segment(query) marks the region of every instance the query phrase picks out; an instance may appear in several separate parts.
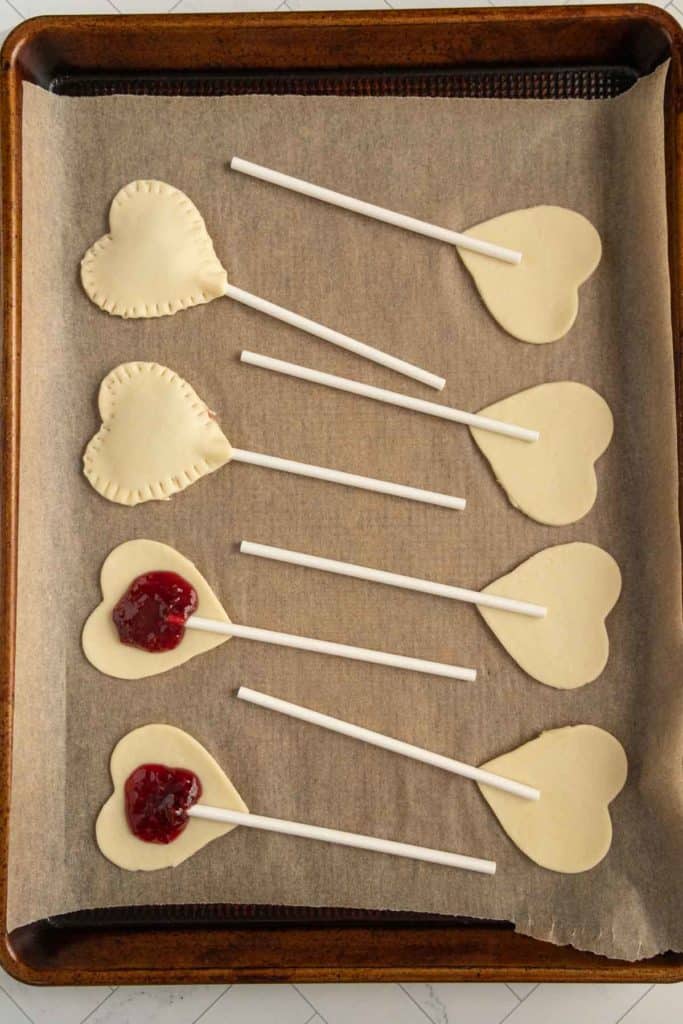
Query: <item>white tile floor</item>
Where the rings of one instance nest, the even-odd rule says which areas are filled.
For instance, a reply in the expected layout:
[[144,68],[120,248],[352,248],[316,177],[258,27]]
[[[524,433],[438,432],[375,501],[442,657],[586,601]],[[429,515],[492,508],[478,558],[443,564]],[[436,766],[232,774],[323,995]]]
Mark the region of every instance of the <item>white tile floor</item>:
[[350,1024],[557,1024],[679,1024],[683,1019],[683,986],[599,985],[410,984],[267,986],[162,986],[154,988],[71,988],[46,990],[21,985],[5,976],[0,991],[0,1024],[26,1024],[26,1020],[44,1024],[195,1024]]
[[[49,990],[24,986],[0,971],[0,1024],[83,1024],[195,1024],[272,1024],[425,1024],[551,1024],[683,1024],[683,985],[669,986],[626,985],[432,984],[224,986],[205,986],[109,989],[100,987]],[[145,13],[177,11],[296,10],[437,7],[459,6],[452,0],[225,0],[0,0],[0,38],[24,18],[45,13]],[[667,4],[665,0],[652,0],[683,21],[683,0]],[[488,0],[493,7],[507,3],[532,3],[536,0]],[[460,6],[487,6],[487,0],[463,0]],[[561,0],[545,0],[556,5]]]

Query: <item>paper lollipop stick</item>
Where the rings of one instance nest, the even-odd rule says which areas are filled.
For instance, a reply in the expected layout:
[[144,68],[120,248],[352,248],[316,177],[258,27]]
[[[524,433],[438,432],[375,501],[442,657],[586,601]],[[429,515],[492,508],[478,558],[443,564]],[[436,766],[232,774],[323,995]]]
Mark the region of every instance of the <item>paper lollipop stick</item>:
[[250,176],[374,219],[508,263],[519,264],[522,258],[522,253],[492,243],[479,240],[458,232],[440,227],[334,191],[234,156],[230,163],[231,169]]
[[104,497],[117,503],[132,506],[151,500],[165,500],[231,460],[457,510],[465,509],[465,499],[418,488],[232,447],[207,406],[186,381],[169,369],[158,364],[137,362],[122,364],[105,377],[100,387],[99,404],[102,426],[89,443],[84,454],[84,473],[94,488]]
[[527,442],[539,441],[540,433],[535,430],[416,398],[398,393],[249,351],[243,350],[240,357],[241,362],[307,381],[319,384],[432,416]]
[[511,657],[534,679],[547,685],[564,689],[576,688],[594,680],[604,670],[609,654],[609,642],[605,621],[618,599],[621,588],[621,573],[613,557],[597,546],[578,542],[546,548],[529,558],[507,574],[494,581],[481,591],[470,590],[252,542],[241,542],[242,553],[475,604],[482,617]]
[[201,214],[185,194],[163,182],[152,180],[133,181],[118,192],[110,207],[110,234],[99,238],[85,255],[81,264],[82,283],[90,299],[107,313],[127,318],[143,318],[163,316],[225,296],[313,335],[439,390],[445,386],[445,379],[412,364],[250,293],[229,283],[226,271],[218,259]]
[[246,687],[240,686],[236,695],[240,699],[253,704],[315,725],[433,766],[528,800],[539,800],[540,794],[538,789],[447,757],[377,732]]
[[252,452],[232,448],[232,460],[301,476],[318,479],[360,489],[381,493],[456,510],[465,510],[466,500],[462,498],[340,471],[306,464],[261,453]]
[[138,679],[157,674],[178,666],[197,654],[212,649],[232,637],[245,639],[459,680],[475,681],[476,670],[406,656],[273,631],[231,622],[220,601],[194,565],[172,547],[152,541],[138,540],[121,544],[106,558],[101,575],[102,601],[86,622],[82,637],[83,650],[90,663],[100,671],[115,678]]
[[188,812],[191,817],[217,822],[248,827],[345,846],[453,867],[491,875],[495,874],[496,866],[495,862],[454,853],[441,851],[414,845],[307,824],[293,822],[196,804]]
[[247,541],[242,541],[240,547],[242,553],[291,564],[415,591],[452,599],[484,607],[493,608],[542,619],[547,613],[547,607],[517,599],[430,581],[340,561]]
[[237,791],[214,758],[190,735],[172,726],[153,724],[133,730],[119,741],[111,757],[111,772],[114,790],[101,810],[96,823],[96,836],[101,853],[116,865],[128,870],[157,870],[178,865],[211,841],[239,826],[268,831],[489,874],[495,874],[496,863],[483,859],[334,829],[251,814]]
[[322,654],[398,668],[421,673],[436,675],[459,680],[473,681],[477,678],[475,670],[433,662],[421,659],[329,642],[307,637],[292,635],[260,628],[236,624],[231,622],[228,624],[194,615],[184,622],[185,628],[216,634],[225,637],[235,637]]
[[[492,467],[497,482],[502,486],[514,507],[537,521],[552,525],[566,525],[583,517],[593,505],[597,496],[596,462],[608,447],[613,433],[613,418],[607,402],[589,386],[573,381],[548,382],[517,393],[476,413],[467,412],[340,377],[249,351],[241,351],[241,362],[289,376],[468,426],[474,440]],[[534,428],[515,425],[514,420],[534,424]],[[519,445],[518,440],[534,443]]]
[[446,382],[444,378],[409,363],[307,318],[227,283],[225,287],[224,294],[242,304],[281,321],[300,330],[352,352],[364,358],[377,363],[439,391],[444,389]]
[[230,164],[234,170],[288,189],[453,245],[473,279],[482,301],[491,315],[507,333],[522,341],[538,344],[553,342],[564,336],[573,324],[578,312],[578,290],[598,266],[602,249],[600,236],[594,226],[578,212],[558,206],[545,205],[511,211],[471,227],[466,232],[455,232],[359,200],[235,157]]

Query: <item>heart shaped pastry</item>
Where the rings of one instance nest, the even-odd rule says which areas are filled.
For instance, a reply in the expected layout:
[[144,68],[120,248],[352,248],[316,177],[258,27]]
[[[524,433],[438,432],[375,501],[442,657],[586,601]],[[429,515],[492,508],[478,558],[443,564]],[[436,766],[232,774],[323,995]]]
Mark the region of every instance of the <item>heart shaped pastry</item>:
[[609,445],[613,431],[613,418],[610,408],[602,397],[588,386],[572,381],[545,383],[529,389],[480,410],[480,414],[495,419],[529,426],[540,431],[540,440],[527,443],[480,429],[471,429],[473,438],[489,462],[498,481],[514,506],[536,521],[551,525],[565,525],[581,519],[593,506],[598,491],[594,464]]
[[208,302],[222,295],[227,281],[226,271],[217,258],[203,219],[197,208],[185,194],[164,182],[152,180],[138,180],[126,185],[115,196],[110,209],[110,233],[98,239],[86,253],[81,263],[81,277],[84,289],[93,302],[108,313],[129,318],[154,317],[173,314],[182,309]]
[[510,212],[466,230],[466,235],[522,252],[522,261],[517,266],[462,249],[458,250],[464,264],[472,276],[482,299],[491,314],[505,331],[522,341],[539,344],[555,341],[565,335],[574,322],[578,309],[578,288],[595,270],[601,258],[601,242],[599,234],[588,220],[577,212],[557,206],[540,206]]
[[124,783],[139,765],[152,764],[184,769],[196,774],[201,784],[201,802],[216,807],[247,812],[248,808],[231,782],[214,758],[189,734],[177,728],[163,724],[151,724],[133,730],[119,741],[111,755],[110,768],[114,790],[101,810],[96,823],[96,839],[101,852],[114,864],[124,869],[149,871],[177,866],[211,841],[231,831],[235,826],[190,817],[182,832],[170,843],[145,842],[136,837],[130,829],[126,815]]
[[591,725],[576,725],[545,732],[530,742],[481,766],[492,772],[538,788],[542,794],[538,801],[528,801],[483,784],[479,788],[508,836],[530,859],[544,868],[563,873],[576,873],[588,870],[600,862],[608,852],[612,839],[612,825],[608,805],[622,790],[627,778],[627,758],[622,745],[610,733]]
[[153,499],[164,500],[227,463],[233,454],[230,444],[205,404],[189,384],[171,370],[156,363],[133,362],[120,365],[104,378],[100,388],[98,402],[102,425],[87,447],[83,459],[85,477],[100,494],[111,501],[130,506]]
[[585,685],[598,677],[606,665],[609,653],[609,640],[604,621],[617,601],[621,590],[621,574],[617,563],[607,552],[592,544],[576,542],[550,547],[535,554],[508,574],[490,584],[481,592],[516,598],[547,607],[545,618],[534,618],[502,610],[478,606],[478,610],[501,643],[522,669],[539,682],[560,689],[571,689]]
[[82,635],[82,644],[85,655],[92,665],[104,674],[121,679],[141,679],[175,668],[196,655],[210,650],[225,642],[230,637],[194,630],[187,630],[181,644],[173,649],[150,654],[144,650],[121,643],[112,615],[114,607],[130,585],[131,581],[146,573],[159,571],[175,573],[184,578],[195,590],[198,598],[198,613],[202,616],[228,623],[230,619],[212,589],[194,564],[170,546],[150,540],[136,540],[123,543],[114,549],[105,560],[101,573],[102,602],[91,614],[85,624]]

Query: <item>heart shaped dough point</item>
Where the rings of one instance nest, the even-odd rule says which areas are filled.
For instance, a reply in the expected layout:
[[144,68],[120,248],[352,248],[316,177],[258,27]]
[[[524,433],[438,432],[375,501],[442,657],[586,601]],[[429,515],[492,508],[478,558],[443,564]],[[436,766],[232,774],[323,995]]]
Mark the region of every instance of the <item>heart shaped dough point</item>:
[[479,787],[506,833],[524,854],[542,867],[562,873],[576,873],[588,870],[600,862],[608,852],[612,839],[612,825],[608,805],[622,790],[627,778],[627,759],[622,745],[610,733],[591,725],[576,725],[548,731],[528,743],[481,766],[487,770],[538,788],[542,794],[538,801],[528,801],[485,785]]
[[595,270],[601,259],[601,240],[597,231],[587,219],[577,212],[557,206],[538,206],[511,212],[477,225],[466,231],[466,235],[522,252],[522,263],[514,265],[462,249],[457,250],[465,266],[471,274],[482,299],[491,314],[504,330],[519,340],[539,344],[556,341],[567,333],[578,315],[578,288]]
[[168,368],[155,363],[132,362],[120,365],[105,377],[100,387],[98,402],[102,425],[85,450],[83,461],[85,477],[104,498],[130,507],[149,500],[165,500],[229,461],[233,453],[230,444],[205,404],[188,383]]
[[610,408],[602,397],[588,386],[576,382],[565,381],[541,384],[480,410],[480,414],[494,419],[521,424],[540,430],[540,440],[528,443],[480,429],[470,429],[474,440],[491,465],[496,478],[506,493],[512,505],[536,521],[550,525],[564,525],[578,521],[592,508],[598,492],[594,464],[609,445],[613,432],[613,418]]
[[202,788],[201,803],[216,807],[247,812],[248,808],[220,766],[202,745],[186,732],[166,724],[150,724],[131,731],[118,742],[111,756],[110,769],[114,790],[99,813],[96,824],[96,839],[101,852],[114,864],[124,869],[150,871],[177,866],[213,840],[228,833],[236,826],[217,823],[190,817],[183,832],[169,844],[150,843],[137,838],[130,830],[125,811],[124,786],[129,775],[142,764],[163,764],[192,771],[199,777]]
[[197,655],[210,650],[227,641],[229,637],[196,630],[187,630],[179,646],[172,650],[152,653],[121,643],[112,616],[113,608],[135,578],[151,571],[168,571],[176,573],[188,581],[198,594],[197,614],[229,624],[230,619],[212,589],[194,564],[170,546],[150,540],[136,540],[123,543],[113,550],[105,560],[101,573],[102,602],[91,614],[85,624],[82,635],[82,648],[89,662],[102,673],[120,679],[141,679],[173,669]]
[[609,653],[609,643],[605,620],[617,601],[621,590],[621,574],[617,563],[607,552],[592,544],[576,542],[550,547],[535,554],[512,571],[484,588],[482,592],[516,598],[545,606],[548,614],[543,618],[534,618],[506,611],[478,606],[478,610],[500,642],[522,669],[539,682],[560,689],[571,689],[585,685],[598,677],[606,665]]
[[98,239],[86,253],[81,263],[82,284],[90,299],[108,313],[126,318],[146,318],[173,314],[182,309],[205,303],[223,295],[227,279],[226,271],[218,260],[201,214],[185,193],[163,182],[154,180],[137,180],[123,187],[113,199],[110,210],[110,233]]

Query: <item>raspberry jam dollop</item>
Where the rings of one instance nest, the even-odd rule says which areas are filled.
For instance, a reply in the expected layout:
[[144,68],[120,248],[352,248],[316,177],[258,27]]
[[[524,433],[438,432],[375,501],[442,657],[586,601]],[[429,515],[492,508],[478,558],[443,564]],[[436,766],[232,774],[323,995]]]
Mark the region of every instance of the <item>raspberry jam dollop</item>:
[[125,807],[127,820],[131,831],[138,838],[147,842],[167,844],[176,839],[186,827],[189,809],[202,795],[201,781],[194,772],[180,768],[173,768],[159,764],[144,764],[137,767],[128,777],[125,784]]
[[154,653],[168,651],[177,647],[183,638],[187,619],[198,609],[197,593],[188,581],[176,573],[167,571],[152,571],[137,577],[115,606],[112,615],[121,642]]

